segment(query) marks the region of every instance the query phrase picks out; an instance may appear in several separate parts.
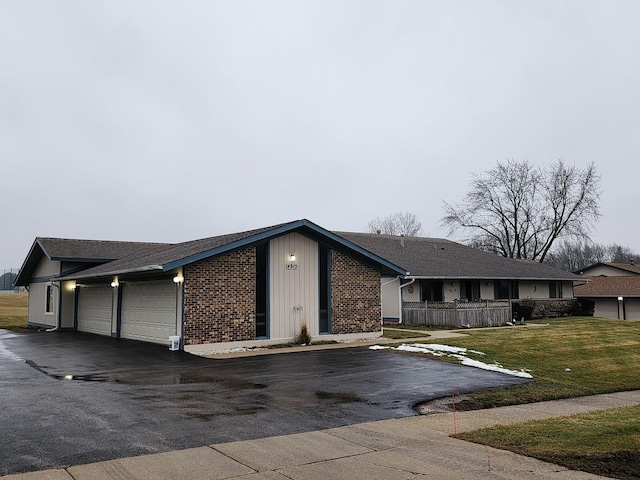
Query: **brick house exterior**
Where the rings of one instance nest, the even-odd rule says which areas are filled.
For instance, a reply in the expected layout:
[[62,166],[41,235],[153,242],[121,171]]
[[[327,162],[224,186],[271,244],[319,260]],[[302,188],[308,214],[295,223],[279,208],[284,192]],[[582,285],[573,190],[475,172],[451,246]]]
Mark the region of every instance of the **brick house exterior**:
[[373,268],[358,261],[340,252],[332,251],[332,322],[334,334],[353,334],[367,332],[381,332],[381,310],[380,273]]
[[304,219],[278,225],[175,244],[112,242],[39,238],[35,241],[18,277],[18,285],[29,285],[35,302],[43,308],[30,308],[30,322],[42,323],[60,330],[73,330],[119,338],[176,346],[188,352],[197,353],[291,342],[305,325],[313,341],[371,339],[381,335],[381,277],[400,277],[408,272],[397,265],[322,227]]
[[184,267],[184,299],[183,327],[184,344],[191,345],[224,342],[255,340],[255,247],[248,247],[219,256],[207,259]]

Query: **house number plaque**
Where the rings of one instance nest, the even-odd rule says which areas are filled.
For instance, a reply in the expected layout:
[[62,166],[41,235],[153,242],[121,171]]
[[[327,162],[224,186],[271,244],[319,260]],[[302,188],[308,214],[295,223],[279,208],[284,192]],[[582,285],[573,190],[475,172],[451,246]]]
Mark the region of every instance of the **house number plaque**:
[[291,263],[287,263],[286,265],[286,269],[289,270],[297,270],[299,265]]

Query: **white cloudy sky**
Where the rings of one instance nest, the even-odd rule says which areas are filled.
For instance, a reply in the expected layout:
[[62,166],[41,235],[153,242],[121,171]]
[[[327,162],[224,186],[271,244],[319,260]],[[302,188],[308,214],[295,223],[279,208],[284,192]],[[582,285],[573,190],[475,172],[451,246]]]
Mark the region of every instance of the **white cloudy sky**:
[[602,218],[592,238],[601,243],[619,243],[640,252],[640,227],[637,214],[640,135],[640,3],[636,1],[467,1],[387,0],[258,1],[0,0],[0,183],[4,197],[0,230],[0,269],[20,266],[35,236],[175,242],[307,218],[328,229],[362,231],[370,219],[402,210],[416,213],[428,236],[446,236],[439,226],[443,201],[458,202],[469,187],[470,173],[488,170],[498,161],[512,158],[545,165],[559,158],[582,167],[593,161],[602,175]]

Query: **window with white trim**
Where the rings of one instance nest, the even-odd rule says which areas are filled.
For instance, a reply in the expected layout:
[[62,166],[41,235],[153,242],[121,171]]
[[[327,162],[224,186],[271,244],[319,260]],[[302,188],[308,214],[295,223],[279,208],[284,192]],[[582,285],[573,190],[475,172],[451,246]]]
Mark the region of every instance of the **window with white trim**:
[[45,313],[49,314],[53,314],[54,312],[54,289],[53,285],[47,285],[46,290],[46,300]]

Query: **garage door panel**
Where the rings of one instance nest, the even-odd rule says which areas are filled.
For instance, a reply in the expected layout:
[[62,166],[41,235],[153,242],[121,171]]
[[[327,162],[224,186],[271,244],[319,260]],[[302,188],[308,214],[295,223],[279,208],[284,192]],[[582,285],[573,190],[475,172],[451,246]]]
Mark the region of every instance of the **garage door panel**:
[[84,332],[93,333],[104,335],[111,335],[111,328],[113,308],[113,294],[111,286],[98,286],[96,287],[82,287],[78,292],[78,311],[77,316],[78,324],[77,329]]
[[123,285],[121,320],[121,337],[158,343],[166,344],[170,335],[176,335],[176,286],[173,282],[163,281],[158,282],[130,283]]

